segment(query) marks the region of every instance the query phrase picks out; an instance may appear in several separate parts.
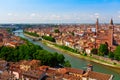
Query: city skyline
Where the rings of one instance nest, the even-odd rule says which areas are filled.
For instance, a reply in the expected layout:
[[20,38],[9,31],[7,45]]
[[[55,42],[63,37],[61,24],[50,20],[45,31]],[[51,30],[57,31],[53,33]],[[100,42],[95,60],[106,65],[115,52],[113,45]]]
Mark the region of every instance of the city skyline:
[[0,10],[0,23],[95,23],[97,17],[100,21],[102,23],[109,23],[109,22],[112,17],[115,23],[120,23],[120,7],[119,9],[120,1],[118,0],[2,0],[1,2],[0,0],[0,5],[1,9]]

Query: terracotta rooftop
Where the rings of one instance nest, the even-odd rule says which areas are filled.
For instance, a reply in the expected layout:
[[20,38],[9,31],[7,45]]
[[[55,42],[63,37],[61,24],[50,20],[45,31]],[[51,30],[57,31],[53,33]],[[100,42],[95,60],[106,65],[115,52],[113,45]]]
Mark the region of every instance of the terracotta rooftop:
[[73,76],[73,75],[64,74],[63,77],[64,79],[69,80],[82,80],[82,77]]
[[0,80],[11,80],[9,79],[13,80],[11,79],[15,76],[12,74],[8,73],[8,71],[4,71],[1,75],[0,73]]
[[31,70],[27,71],[21,74],[28,77],[36,78],[40,78],[40,76],[45,72],[41,71],[34,70]]
[[93,79],[100,80],[109,80],[112,76],[112,75],[100,73],[91,71],[88,72],[88,77]]
[[82,74],[84,73],[84,70],[72,68],[66,68],[67,72],[73,73]]

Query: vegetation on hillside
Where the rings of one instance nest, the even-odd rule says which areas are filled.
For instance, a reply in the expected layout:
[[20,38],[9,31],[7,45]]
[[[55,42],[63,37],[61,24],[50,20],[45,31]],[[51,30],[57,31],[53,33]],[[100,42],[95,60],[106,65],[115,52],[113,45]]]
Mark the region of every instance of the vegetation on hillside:
[[0,58],[4,59],[8,61],[11,61],[16,62],[22,60],[30,60],[35,59],[40,60],[42,65],[46,65],[54,67],[59,65],[63,65],[64,66],[69,67],[71,66],[69,62],[70,61],[65,61],[65,57],[61,54],[55,53],[51,53],[45,50],[41,47],[37,45],[35,45],[30,42],[26,40],[26,44],[21,45],[15,48],[7,47],[4,46],[0,47]]

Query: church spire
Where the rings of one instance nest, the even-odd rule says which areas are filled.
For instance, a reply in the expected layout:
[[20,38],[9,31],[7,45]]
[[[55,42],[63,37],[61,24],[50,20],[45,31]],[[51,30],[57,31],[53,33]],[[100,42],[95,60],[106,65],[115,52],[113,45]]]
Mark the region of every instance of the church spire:
[[113,29],[114,32],[114,26],[113,19],[111,18],[110,22],[109,26],[110,24],[110,29]]
[[113,19],[111,17],[110,25],[115,25],[113,23]]

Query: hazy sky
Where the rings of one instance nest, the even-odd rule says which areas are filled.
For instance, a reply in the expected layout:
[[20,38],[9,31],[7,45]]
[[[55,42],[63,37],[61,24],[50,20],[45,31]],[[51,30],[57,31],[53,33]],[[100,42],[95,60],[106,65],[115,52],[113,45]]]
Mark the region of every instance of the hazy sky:
[[0,0],[0,23],[95,23],[97,16],[103,24],[109,22],[110,18],[114,18],[113,19],[115,23],[120,23],[120,0]]

